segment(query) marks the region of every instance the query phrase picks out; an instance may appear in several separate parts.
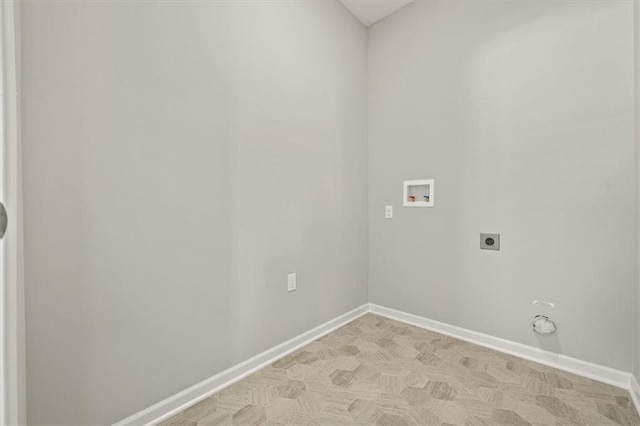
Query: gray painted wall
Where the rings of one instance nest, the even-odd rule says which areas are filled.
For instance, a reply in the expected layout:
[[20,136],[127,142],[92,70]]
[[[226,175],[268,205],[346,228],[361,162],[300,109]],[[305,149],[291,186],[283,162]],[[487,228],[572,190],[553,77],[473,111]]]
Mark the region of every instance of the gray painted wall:
[[[634,159],[633,3],[625,1],[597,2],[415,2],[369,28],[369,300],[426,317],[628,371],[632,368],[632,298],[634,282]],[[435,209],[401,208],[403,179],[436,178]],[[540,311],[552,314],[560,329],[553,338],[537,338],[531,330],[532,316]],[[502,233],[502,251],[479,251],[480,232]],[[553,312],[530,306],[533,298],[556,302]],[[394,220],[384,220],[384,204],[395,205]]]
[[[22,42],[28,401],[29,424],[91,424],[115,422],[262,351],[367,302],[366,29],[336,2],[82,2],[28,1],[22,5]],[[298,291],[287,294],[286,273],[298,272]]]
[[[29,424],[81,424],[115,422],[224,369],[367,301],[367,271],[372,302],[625,370],[632,369],[634,269],[634,181],[633,18],[631,2],[416,2],[370,28],[367,93],[367,31],[337,3],[312,1],[247,3],[73,2],[28,1],[22,5],[22,42],[28,398]],[[401,208],[402,179],[436,178],[435,209]],[[530,330],[533,298],[557,302],[552,314],[561,328],[553,339],[538,339]],[[479,232],[501,232],[501,252],[480,252]],[[367,95],[369,99],[369,245],[367,239]],[[286,273],[298,271],[299,291],[286,294]],[[396,206],[394,220],[383,219],[384,204]]]
[[[635,96],[635,162],[636,216],[635,240],[636,245],[635,249],[636,261],[635,290],[633,297],[633,325],[634,327],[632,359],[633,363],[633,373],[637,379],[640,378],[640,0],[634,0],[633,4],[634,10],[634,42],[635,64],[634,72]],[[640,395],[637,396],[640,401]]]

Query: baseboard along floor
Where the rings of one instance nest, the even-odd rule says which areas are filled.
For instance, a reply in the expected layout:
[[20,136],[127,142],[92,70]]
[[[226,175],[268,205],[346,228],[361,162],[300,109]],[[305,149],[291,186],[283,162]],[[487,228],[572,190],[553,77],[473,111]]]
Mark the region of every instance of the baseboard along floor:
[[[369,308],[373,313],[352,312],[353,320],[277,360],[269,365],[162,421],[163,426],[206,424],[259,424],[267,422],[295,424],[413,424],[418,425],[447,424],[553,424],[638,425],[640,420],[628,389],[566,371],[578,365],[562,361],[567,368],[560,369],[467,341],[407,323],[417,318],[405,317],[403,322],[389,318],[399,312],[375,306]],[[623,372],[619,378],[607,370],[602,371],[612,374],[607,381],[630,380]]]

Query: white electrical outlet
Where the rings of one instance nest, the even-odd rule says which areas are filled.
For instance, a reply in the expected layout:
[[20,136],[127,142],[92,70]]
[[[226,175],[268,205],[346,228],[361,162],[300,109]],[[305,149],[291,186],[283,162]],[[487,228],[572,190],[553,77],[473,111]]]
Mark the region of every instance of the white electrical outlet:
[[288,292],[291,292],[296,290],[297,288],[297,277],[296,273],[290,273],[292,274],[288,274]]
[[389,205],[385,206],[385,218],[388,219],[392,219],[393,217],[393,207],[392,205]]

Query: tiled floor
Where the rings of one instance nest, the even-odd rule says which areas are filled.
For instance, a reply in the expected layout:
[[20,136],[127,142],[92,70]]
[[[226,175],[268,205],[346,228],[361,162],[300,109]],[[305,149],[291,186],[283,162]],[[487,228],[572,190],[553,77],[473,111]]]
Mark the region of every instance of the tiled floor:
[[167,421],[162,425],[267,424],[397,424],[482,426],[498,425],[640,425],[640,420],[625,390],[501,353],[422,329],[371,314],[367,314],[199,403]]

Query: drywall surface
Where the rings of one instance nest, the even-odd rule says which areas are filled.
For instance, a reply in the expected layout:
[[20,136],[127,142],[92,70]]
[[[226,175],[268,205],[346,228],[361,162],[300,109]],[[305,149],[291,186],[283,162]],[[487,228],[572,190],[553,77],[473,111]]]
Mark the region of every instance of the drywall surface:
[[[367,301],[366,29],[337,2],[70,2],[28,1],[22,5],[22,42],[28,401],[28,424],[106,424],[119,420]],[[298,290],[286,292],[289,272],[298,272]]]
[[[634,269],[634,154],[633,21],[632,2],[542,2],[460,1],[452,2],[415,2],[369,28],[369,301],[437,320],[627,371],[631,371],[632,301]],[[435,178],[435,208],[402,208],[402,180]],[[531,320],[536,313],[550,314],[559,326],[558,333],[545,339],[531,331]],[[501,233],[501,251],[480,251],[479,233]],[[555,309],[532,307],[533,299],[555,301]],[[384,220],[385,204],[396,205],[394,220]]]
[[634,69],[635,101],[635,132],[634,136],[635,144],[635,167],[636,213],[635,243],[636,269],[635,282],[633,298],[633,350],[632,354],[633,366],[633,373],[636,378],[640,377],[640,0],[634,0],[634,47],[635,65]]

